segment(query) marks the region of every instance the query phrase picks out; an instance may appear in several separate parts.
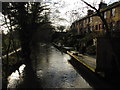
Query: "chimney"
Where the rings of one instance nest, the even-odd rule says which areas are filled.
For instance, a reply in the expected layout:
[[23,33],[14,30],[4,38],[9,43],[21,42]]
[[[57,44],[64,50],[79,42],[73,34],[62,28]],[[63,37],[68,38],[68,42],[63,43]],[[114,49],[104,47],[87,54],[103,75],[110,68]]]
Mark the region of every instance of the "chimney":
[[107,7],[107,4],[102,0],[101,1],[99,5],[99,9],[102,9]]
[[87,15],[89,15],[93,14],[94,11],[92,10],[88,10],[87,13]]

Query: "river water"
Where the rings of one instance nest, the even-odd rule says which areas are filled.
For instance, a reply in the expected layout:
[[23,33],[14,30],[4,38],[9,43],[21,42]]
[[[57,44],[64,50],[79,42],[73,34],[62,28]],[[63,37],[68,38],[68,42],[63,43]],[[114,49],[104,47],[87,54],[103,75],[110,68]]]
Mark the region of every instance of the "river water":
[[[40,85],[44,88],[92,88],[86,80],[78,73],[77,72],[69,62],[69,60],[72,58],[69,55],[61,52],[57,49],[51,45],[49,45],[42,43],[42,44],[40,43],[39,45],[32,50],[32,54],[31,57],[33,61],[32,60],[32,65],[35,71],[36,71],[37,79],[39,82],[40,80]],[[25,66],[24,64],[19,68],[20,70],[21,75],[19,77],[19,72],[17,71],[12,73],[10,77],[9,75],[8,81],[9,80],[8,88],[16,88],[16,86],[20,86],[18,85],[24,82],[23,74],[24,76],[23,71],[24,71]]]

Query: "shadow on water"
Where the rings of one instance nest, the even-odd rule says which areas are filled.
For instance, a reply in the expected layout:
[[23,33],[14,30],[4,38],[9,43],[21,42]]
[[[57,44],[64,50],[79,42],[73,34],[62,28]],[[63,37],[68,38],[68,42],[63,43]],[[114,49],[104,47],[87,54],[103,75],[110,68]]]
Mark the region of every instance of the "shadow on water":
[[[34,45],[36,46],[32,47],[33,51],[32,49],[32,54],[30,58],[32,59],[30,61],[32,62],[28,62],[28,63],[25,68],[24,70],[23,81],[19,86],[18,84],[17,90],[26,89],[30,88],[34,89],[41,88],[41,84],[40,79],[38,82],[37,73],[36,75],[37,61],[37,55],[39,52],[38,46],[39,47],[38,45]],[[33,61],[35,65],[34,66],[33,68]]]
[[33,47],[31,58],[32,60],[32,62],[30,63],[25,67],[23,81],[24,79],[23,83],[20,84],[17,89],[19,90],[27,88],[31,88],[35,89],[42,88],[41,86],[41,82],[39,78],[38,80],[37,74],[36,70],[37,72],[37,67],[38,59],[46,58],[45,59],[48,64],[49,60],[49,49],[50,49],[49,45],[47,45],[44,43],[40,43],[36,45]]
[[46,59],[47,64],[49,61],[49,57],[50,51],[49,53],[50,49],[49,51],[50,47],[47,45],[46,44],[45,49],[46,53],[45,51]]
[[35,71],[33,71],[33,69],[31,65],[28,65],[25,67],[23,79],[24,80],[17,88],[17,90],[19,90],[27,88],[41,88],[40,83],[41,82],[37,80],[37,77]]
[[91,71],[79,62],[73,58],[70,60],[69,59],[69,64],[70,62],[75,69],[87,82],[96,90],[98,90],[100,88],[116,88],[110,84],[101,77]]

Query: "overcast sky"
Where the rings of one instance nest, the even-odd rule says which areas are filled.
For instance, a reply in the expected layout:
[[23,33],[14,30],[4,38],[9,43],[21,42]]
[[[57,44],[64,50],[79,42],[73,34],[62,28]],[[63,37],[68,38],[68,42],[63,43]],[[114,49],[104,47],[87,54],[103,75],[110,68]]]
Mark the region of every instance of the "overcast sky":
[[[80,1],[82,0],[44,0],[49,3],[46,4],[50,5],[50,6],[52,9],[53,14],[52,12],[53,17],[54,15],[56,16],[57,14],[57,18],[54,17],[55,21],[53,19],[52,22],[53,20],[56,24],[60,25],[58,24],[65,25],[69,25],[75,20],[86,15],[87,13],[87,9],[89,9],[91,8],[87,6],[82,2]],[[90,4],[95,6],[98,7],[98,3],[99,4],[101,0],[84,0],[89,3],[90,3]],[[110,4],[119,0],[104,0],[102,1],[108,4]],[[63,20],[60,19],[63,18]]]

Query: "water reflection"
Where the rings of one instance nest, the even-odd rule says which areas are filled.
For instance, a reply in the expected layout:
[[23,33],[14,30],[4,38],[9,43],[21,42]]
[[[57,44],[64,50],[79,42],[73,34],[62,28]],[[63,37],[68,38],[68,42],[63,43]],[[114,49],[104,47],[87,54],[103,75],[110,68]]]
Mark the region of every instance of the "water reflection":
[[69,61],[67,60],[71,60],[71,57],[67,54],[64,55],[64,60]]
[[[91,86],[81,77],[82,76],[78,74],[73,68],[68,61],[69,60],[71,60],[71,58],[68,54],[62,53],[57,49],[52,46],[46,47],[47,46],[46,44],[43,49],[43,45],[42,48],[40,44],[39,49],[39,53],[37,53],[37,60],[36,58],[37,62],[36,65],[34,64],[36,67],[37,65],[36,70],[37,70],[36,73],[38,78],[41,82],[41,86],[45,88],[73,88],[71,87],[76,88],[91,88]],[[37,49],[38,51],[38,48]]]
[[19,68],[20,73],[22,74],[23,71],[25,67],[24,63],[23,66],[22,64]]
[[19,71],[17,70],[11,74],[8,78],[8,84],[7,88],[15,88],[17,84],[18,84],[24,80],[22,80],[23,74],[23,73],[25,66],[23,63],[19,68]]
[[[62,53],[57,49],[50,45],[42,44],[38,44],[39,47],[35,47],[32,51],[32,56],[31,54],[33,69],[36,71],[37,79],[40,82],[34,83],[33,80],[34,82],[34,77],[32,81],[30,77],[30,79],[26,79],[27,84],[23,85],[25,86],[28,85],[28,87],[38,87],[40,86],[44,88],[76,88],[91,88],[91,87],[84,79],[81,75],[77,73],[73,67],[68,61],[69,60],[71,60],[71,57],[68,55],[64,53]],[[22,65],[19,69],[19,73],[16,69],[16,72],[12,73],[10,77],[8,79],[9,81],[8,88],[15,88],[22,80],[24,83],[22,76],[25,66],[26,65]],[[38,86],[34,86],[33,84],[39,84]],[[19,74],[20,71],[20,76]]]

